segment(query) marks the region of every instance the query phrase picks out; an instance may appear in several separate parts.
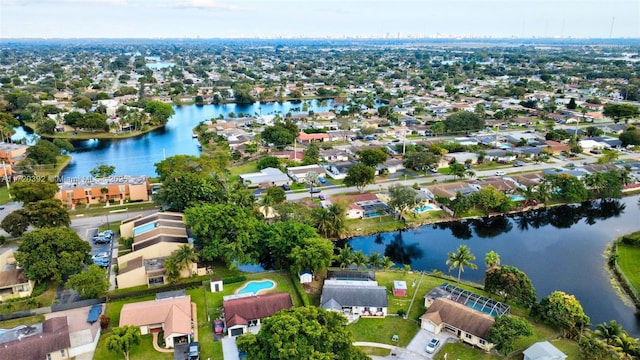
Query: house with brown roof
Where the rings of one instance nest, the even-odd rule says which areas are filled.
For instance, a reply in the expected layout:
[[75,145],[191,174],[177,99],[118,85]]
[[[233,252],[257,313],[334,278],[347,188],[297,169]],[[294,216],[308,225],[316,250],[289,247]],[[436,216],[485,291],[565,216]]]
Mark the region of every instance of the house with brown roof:
[[226,326],[230,337],[239,336],[249,331],[249,328],[260,325],[262,319],[267,318],[279,311],[293,307],[293,304],[289,293],[282,292],[263,295],[234,295],[224,297],[223,304]]
[[421,328],[438,335],[443,329],[456,335],[461,341],[488,351],[492,349],[494,345],[487,340],[489,329],[493,326],[494,322],[493,316],[471,308],[465,305],[443,297],[434,300],[425,314],[420,317],[421,323]]
[[62,316],[48,319],[41,323],[30,325],[23,325],[0,333],[0,359],[22,360],[45,359],[50,360],[66,359],[70,358],[69,350],[71,345],[69,333],[69,327],[66,316]]
[[14,255],[13,250],[9,249],[0,254],[0,301],[4,301],[11,298],[22,297],[26,297],[30,296],[33,289],[33,282],[27,278],[22,269],[17,267]]
[[192,322],[195,318],[196,314],[192,312],[192,305],[190,295],[183,295],[174,297],[162,298],[157,296],[155,300],[134,303],[130,303],[123,305],[120,315],[119,326],[139,326],[142,335],[163,330],[164,334],[165,348],[173,348],[175,344],[189,342],[189,336],[192,332]]

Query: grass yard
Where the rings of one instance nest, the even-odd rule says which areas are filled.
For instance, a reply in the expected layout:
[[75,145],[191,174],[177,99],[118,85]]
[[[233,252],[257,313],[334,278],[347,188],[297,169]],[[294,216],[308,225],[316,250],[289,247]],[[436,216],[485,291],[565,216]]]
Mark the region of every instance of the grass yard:
[[368,347],[362,346],[364,347],[360,347],[367,355],[372,356],[380,356],[385,357],[390,355],[391,350],[383,348],[373,347]]
[[502,356],[492,355],[484,351],[462,343],[447,343],[441,348],[434,358],[435,360],[456,359],[465,359],[481,360],[498,359],[502,359]]
[[640,247],[623,244],[619,243],[617,247],[617,251],[619,255],[617,261],[618,265],[636,292],[636,293],[640,293],[640,264],[637,260],[640,256]]
[[20,325],[27,325],[40,323],[46,320],[44,315],[35,315],[33,316],[26,317],[8,320],[0,321],[0,329],[11,329],[16,327]]
[[240,165],[234,166],[229,169],[232,176],[237,176],[241,174],[249,173],[258,171],[257,166],[257,161],[253,161]]
[[347,235],[354,234],[362,235],[367,234],[372,234],[380,232],[394,231],[405,228],[405,224],[390,215],[366,219],[356,219],[346,220]]
[[[347,325],[353,332],[355,341],[375,342],[406,347],[420,329],[417,323],[409,320],[405,320],[399,317],[390,316],[382,319],[374,318],[360,318],[357,322]],[[399,339],[397,343],[392,341],[393,335],[398,335]]]
[[[139,345],[134,347],[133,348],[130,353],[130,360],[145,360],[149,359],[160,360],[172,360],[174,356],[173,352],[167,353],[162,353],[158,352],[153,348],[152,339],[152,334],[141,336],[141,340]],[[93,360],[104,360],[121,359],[125,357],[121,352],[117,354],[108,350],[106,347],[106,339],[109,334],[102,334],[94,355]]]
[[4,204],[8,203],[11,199],[9,197],[9,192],[6,186],[1,186],[0,189],[0,204]]

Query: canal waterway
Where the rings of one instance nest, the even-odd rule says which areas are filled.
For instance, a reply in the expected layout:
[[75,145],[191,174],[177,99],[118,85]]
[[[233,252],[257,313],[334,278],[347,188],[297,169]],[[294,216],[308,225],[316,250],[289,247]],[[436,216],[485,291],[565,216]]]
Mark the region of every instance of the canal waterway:
[[[483,283],[485,267],[484,255],[493,249],[500,255],[502,264],[514,265],[524,271],[531,279],[539,298],[546,296],[557,289],[576,296],[591,319],[592,325],[615,319],[634,337],[640,336],[640,323],[634,315],[636,309],[628,302],[624,302],[612,286],[604,252],[614,238],[640,229],[639,195],[609,202],[557,207],[510,217],[497,217],[425,226],[410,230],[351,238],[348,242],[354,251],[361,250],[366,254],[376,252],[388,256],[397,264],[409,264],[413,270],[429,271],[436,270],[449,274],[449,266],[445,262],[450,251],[455,252],[459,245],[467,245],[476,257],[477,271],[466,267],[462,275],[463,280]],[[452,270],[450,274],[456,276],[458,270]]]
[[[165,127],[134,138],[111,140],[94,139],[90,140],[72,141],[76,149],[68,166],[60,174],[65,177],[84,177],[89,176],[89,171],[99,164],[105,164],[115,166],[117,175],[137,175],[156,176],[154,164],[168,157],[181,154],[188,155],[199,155],[198,140],[192,137],[194,127],[202,121],[221,116],[226,117],[232,112],[236,115],[241,113],[248,116],[282,114],[302,112],[303,103],[287,102],[281,103],[255,104],[243,106],[234,104],[194,106],[193,105],[174,107],[175,113],[169,120]],[[308,111],[321,112],[327,111],[332,108],[332,100],[327,100],[326,105],[311,99],[308,103]]]

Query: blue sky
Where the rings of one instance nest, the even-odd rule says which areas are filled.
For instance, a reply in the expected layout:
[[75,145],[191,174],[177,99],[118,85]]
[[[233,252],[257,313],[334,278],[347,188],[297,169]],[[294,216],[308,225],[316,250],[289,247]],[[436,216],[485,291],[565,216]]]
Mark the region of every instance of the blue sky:
[[522,37],[547,37],[602,38],[617,37],[640,38],[640,0],[634,0],[372,0],[276,0],[17,0],[0,0],[0,38],[134,38],[297,37],[374,37],[395,36]]

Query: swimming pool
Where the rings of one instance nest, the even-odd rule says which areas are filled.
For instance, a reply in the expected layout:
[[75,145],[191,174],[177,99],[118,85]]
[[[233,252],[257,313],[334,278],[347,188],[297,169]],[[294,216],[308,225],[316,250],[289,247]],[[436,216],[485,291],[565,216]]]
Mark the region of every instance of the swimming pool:
[[430,205],[421,205],[423,206],[417,207],[413,209],[414,213],[418,214],[423,212],[435,210],[438,210],[438,208],[434,206]]
[[512,201],[524,201],[525,199],[526,198],[522,195],[511,195],[510,197]]
[[275,288],[275,282],[270,280],[264,280],[260,281],[251,281],[246,284],[241,288],[237,290],[236,294],[243,294],[250,293],[256,295],[263,290],[267,290]]
[[469,307],[482,312],[490,315],[494,317],[498,315],[498,313],[497,312],[487,308],[483,308],[483,306],[470,301],[465,304],[465,305]]
[[138,227],[134,229],[134,236],[145,232],[151,230],[156,227],[156,223],[155,222],[151,222]]

